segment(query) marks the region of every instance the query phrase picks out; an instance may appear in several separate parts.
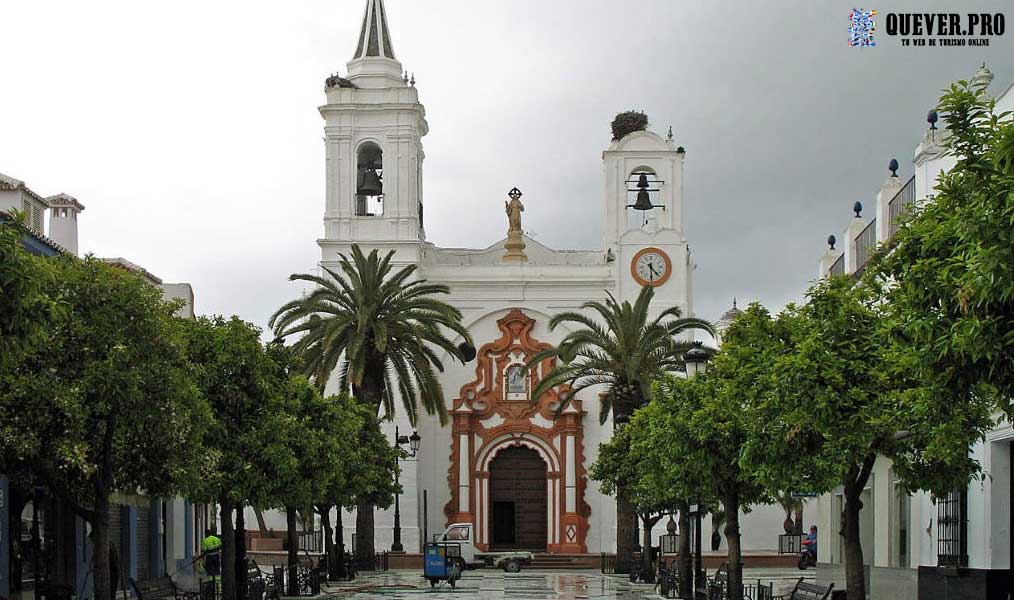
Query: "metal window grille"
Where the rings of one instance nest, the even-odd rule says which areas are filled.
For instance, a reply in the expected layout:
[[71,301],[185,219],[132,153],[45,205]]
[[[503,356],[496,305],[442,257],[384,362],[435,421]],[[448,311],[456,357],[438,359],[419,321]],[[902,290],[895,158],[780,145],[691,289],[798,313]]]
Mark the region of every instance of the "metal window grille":
[[888,236],[893,238],[899,227],[901,217],[908,211],[915,201],[915,178],[913,175],[889,202],[888,208],[889,220]]
[[845,270],[845,257],[843,253],[832,265],[829,271],[829,275],[840,275],[844,274]]
[[967,546],[967,494],[962,491],[953,491],[944,496],[936,499],[938,512],[937,521],[938,565],[945,567],[964,567],[968,565]]
[[856,272],[857,277],[861,275],[867,263],[876,249],[877,240],[876,237],[876,219],[873,219],[859,235],[856,239],[856,255],[857,259],[856,263],[857,267]]

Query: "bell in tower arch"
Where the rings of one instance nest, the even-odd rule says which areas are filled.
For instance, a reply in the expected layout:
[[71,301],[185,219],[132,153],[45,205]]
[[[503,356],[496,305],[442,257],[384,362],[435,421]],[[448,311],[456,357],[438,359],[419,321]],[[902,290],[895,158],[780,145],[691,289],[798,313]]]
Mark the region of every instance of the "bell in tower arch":
[[640,173],[637,185],[638,191],[635,203],[631,206],[634,210],[643,211],[651,210],[653,207],[648,190],[649,185],[646,173]]
[[382,150],[376,143],[369,141],[361,145],[357,152],[356,203],[356,214],[360,216],[381,216],[383,212],[383,161]]
[[383,194],[381,176],[377,173],[377,169],[372,165],[360,168],[359,184],[357,190],[357,195],[366,196],[379,196]]

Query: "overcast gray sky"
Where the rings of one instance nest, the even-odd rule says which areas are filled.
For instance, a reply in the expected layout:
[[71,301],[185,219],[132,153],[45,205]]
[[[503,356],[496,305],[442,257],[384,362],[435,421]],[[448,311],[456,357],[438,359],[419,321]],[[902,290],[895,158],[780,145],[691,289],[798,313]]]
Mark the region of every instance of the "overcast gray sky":
[[[847,48],[847,15],[855,3],[811,0],[767,2],[644,0],[386,0],[394,51],[415,77],[430,125],[424,168],[428,238],[439,245],[483,247],[503,237],[502,200],[515,184],[525,192],[527,229],[540,241],[557,248],[600,248],[603,204],[601,154],[610,141],[609,122],[619,110],[642,109],[660,134],[672,123],[678,143],[686,147],[687,234],[696,259],[695,300],[699,316],[716,319],[735,296],[777,309],[803,294],[828,235],[846,226],[855,199],[871,205],[892,156],[910,176],[912,152],[925,127],[925,114],[950,81],[967,77],[985,60],[996,75],[993,90],[1014,80],[1013,30],[984,48],[904,48],[880,29],[877,48]],[[324,195],[322,123],[323,78],[344,68],[354,49],[365,0],[342,0],[265,3],[248,1],[106,2],[2,0],[0,123],[0,172],[24,180],[40,194],[70,193],[88,207],[80,222],[81,251],[128,258],[168,281],[192,282],[199,313],[234,313],[263,326],[274,309],[297,293],[287,274],[312,269],[319,257]],[[863,5],[887,12],[1003,12],[1010,2],[892,2]]]

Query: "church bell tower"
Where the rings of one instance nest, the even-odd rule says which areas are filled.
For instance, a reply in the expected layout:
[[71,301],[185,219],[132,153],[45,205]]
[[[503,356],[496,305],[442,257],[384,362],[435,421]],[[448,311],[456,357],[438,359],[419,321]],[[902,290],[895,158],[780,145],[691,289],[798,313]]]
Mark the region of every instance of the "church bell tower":
[[422,164],[424,156],[421,139],[428,131],[424,107],[420,104],[414,78],[408,76],[395,56],[383,0],[367,0],[361,30],[353,57],[347,64],[347,76],[331,75],[325,83],[327,103],[319,109],[325,121],[326,169],[326,208],[324,217],[325,235],[320,241],[323,265],[333,264],[341,253],[348,253],[352,244],[359,244],[366,252],[375,248],[396,251],[395,261],[401,264],[419,262],[423,239]]
[[614,139],[602,156],[605,178],[605,245],[616,252],[617,284],[620,299],[634,301],[642,286],[649,285],[655,288],[653,307],[657,310],[678,305],[684,316],[692,316],[691,287],[692,263],[684,231],[685,215],[683,198],[684,148],[675,145],[671,130],[665,139],[650,130],[643,128]]

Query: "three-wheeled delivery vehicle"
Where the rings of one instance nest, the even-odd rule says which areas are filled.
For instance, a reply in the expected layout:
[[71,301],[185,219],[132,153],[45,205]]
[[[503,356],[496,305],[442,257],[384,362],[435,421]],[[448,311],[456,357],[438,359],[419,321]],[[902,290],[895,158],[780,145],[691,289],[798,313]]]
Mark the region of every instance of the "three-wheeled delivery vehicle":
[[443,533],[436,536],[436,541],[426,543],[424,561],[424,575],[433,586],[440,581],[447,580],[453,588],[464,570],[491,566],[502,568],[505,572],[516,573],[521,571],[523,565],[531,564],[534,556],[530,551],[481,552],[474,545],[474,532],[472,523],[455,523],[447,527]]

